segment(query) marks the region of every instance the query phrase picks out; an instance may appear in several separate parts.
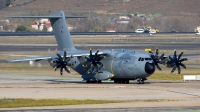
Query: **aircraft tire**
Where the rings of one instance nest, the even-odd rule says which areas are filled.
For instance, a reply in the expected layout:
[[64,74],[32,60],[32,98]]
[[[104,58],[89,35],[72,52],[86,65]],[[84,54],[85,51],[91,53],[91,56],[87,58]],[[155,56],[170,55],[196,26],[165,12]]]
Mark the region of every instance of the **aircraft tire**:
[[138,79],[137,82],[137,84],[144,84],[144,80]]
[[140,80],[137,80],[137,84],[140,84]]
[[140,84],[144,84],[144,80],[140,80]]
[[129,80],[126,80],[125,83],[128,84],[129,84]]
[[100,80],[96,81],[99,83],[102,83],[102,81]]

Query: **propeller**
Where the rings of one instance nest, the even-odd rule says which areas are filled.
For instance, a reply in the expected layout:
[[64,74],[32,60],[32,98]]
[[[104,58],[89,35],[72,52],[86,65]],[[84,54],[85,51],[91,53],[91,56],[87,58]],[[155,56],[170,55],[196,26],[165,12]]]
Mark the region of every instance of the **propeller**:
[[155,51],[155,55],[154,56],[153,52],[149,51],[150,54],[151,52],[151,57],[155,64],[157,68],[161,71],[162,70],[158,64],[160,61],[160,59],[162,59],[164,55],[164,52],[160,57],[159,55],[159,51],[157,47],[156,47]]
[[[103,58],[107,58],[106,57],[102,55],[98,55],[99,49],[96,51],[95,55],[92,55],[92,50],[90,47],[89,53],[90,51],[90,55],[88,57],[84,56],[84,57],[86,61],[82,63],[82,66],[85,67],[89,67],[89,70],[86,72],[89,74],[92,72],[96,72],[94,73],[98,74],[99,70],[103,67],[105,66],[100,62]],[[101,67],[98,66],[99,64],[100,66]]]
[[186,58],[182,58],[181,60],[181,56],[182,56],[184,52],[181,52],[178,57],[177,59],[176,49],[175,51],[174,49],[174,55],[173,59],[170,55],[169,57],[170,61],[166,63],[168,64],[166,65],[171,65],[169,66],[173,67],[171,73],[173,73],[176,69],[177,67],[179,76],[181,72],[181,70],[180,66],[184,68],[185,69],[187,69],[185,65],[181,62],[189,60]]
[[57,53],[56,55],[59,57],[55,59],[50,62],[54,64],[53,69],[54,67],[54,71],[56,71],[59,67],[60,69],[60,74],[62,77],[63,73],[63,68],[64,68],[66,72],[70,73],[70,70],[65,66],[73,66],[76,64],[74,63],[68,63],[73,57],[73,56],[72,54],[69,58],[65,57],[67,56],[66,50],[64,50],[64,54],[63,59],[61,55]]

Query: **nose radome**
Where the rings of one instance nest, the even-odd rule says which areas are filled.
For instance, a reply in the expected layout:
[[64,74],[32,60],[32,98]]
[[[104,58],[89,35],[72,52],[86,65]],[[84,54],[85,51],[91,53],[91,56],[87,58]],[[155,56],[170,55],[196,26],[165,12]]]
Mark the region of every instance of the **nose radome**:
[[145,67],[145,72],[148,74],[153,74],[155,70],[155,64],[153,63],[146,62]]

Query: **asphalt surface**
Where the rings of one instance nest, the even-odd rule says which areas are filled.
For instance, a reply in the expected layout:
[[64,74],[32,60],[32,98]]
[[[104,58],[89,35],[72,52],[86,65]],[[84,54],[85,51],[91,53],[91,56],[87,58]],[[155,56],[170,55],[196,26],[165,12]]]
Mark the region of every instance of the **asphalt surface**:
[[[37,111],[42,112],[40,111],[45,112],[199,112],[200,110],[200,106],[188,107],[183,106],[179,107],[142,107],[126,108],[82,108],[76,109],[72,108],[62,109],[22,109],[16,110],[18,109],[14,110],[2,110],[4,112],[39,112]],[[1,112],[1,110],[0,111]]]
[[[140,36],[140,35],[144,36],[148,36],[150,34],[148,33],[143,33],[127,32],[70,32],[71,35],[135,35]],[[0,32],[0,36],[50,36],[54,35],[53,32]],[[179,34],[184,35],[182,34],[189,35],[197,33],[195,32],[157,32],[159,33],[154,33],[154,35],[160,35],[160,34],[164,35],[162,34],[167,35],[181,35]]]
[[[113,81],[104,81],[100,84],[87,84],[81,80],[80,76],[75,75],[64,74],[64,78],[57,75],[48,73],[47,72],[38,74],[16,73],[0,72],[0,98],[22,98],[45,99],[51,98],[66,99],[90,99],[121,100],[141,100],[140,102],[114,103],[116,104],[85,104],[79,105],[57,106],[34,107],[8,108],[4,108],[0,109],[0,111],[13,112],[35,112],[39,111],[52,112],[65,112],[63,111],[72,112],[121,112],[133,112],[131,111],[140,112],[138,111],[147,112],[177,112],[181,111],[188,112],[200,112],[200,89],[199,82],[193,81],[186,82],[176,81],[149,80],[147,80],[145,84],[140,85],[136,84],[136,81],[131,81],[130,84],[114,84]],[[153,100],[156,99],[165,99],[166,101],[154,102],[146,102],[142,100]],[[167,101],[167,100],[171,99],[176,101]]]
[[[200,89],[199,82],[193,81],[189,82],[185,82],[175,81],[149,80],[143,85],[137,85],[135,80],[131,82],[127,85],[121,84],[115,84],[109,81],[105,81],[101,84],[87,84],[81,80],[80,76],[70,76],[61,77],[53,75],[49,75],[49,73],[40,73],[40,75],[28,74],[21,74],[5,72],[0,72],[0,98],[32,98],[39,99],[50,98],[75,99],[95,99],[118,100],[134,100],[157,99],[174,99],[179,101],[171,102],[148,102],[132,103],[112,104],[92,105],[64,106],[36,107],[18,108],[4,109],[0,109],[0,111],[15,112],[30,112],[43,111],[47,112],[52,111],[61,112],[65,111],[70,112],[84,112],[88,111],[97,112],[123,112],[121,111],[130,112],[134,111],[136,112],[140,111],[145,112],[170,112],[174,111],[181,112],[182,111],[187,112],[200,112]],[[90,48],[97,49],[126,49],[143,51],[147,48],[153,48],[157,47],[161,50],[172,50],[177,49],[178,52],[185,50],[189,51],[188,54],[184,54],[184,56],[199,58],[200,53],[195,53],[194,55],[191,51],[200,49],[200,45],[196,43],[136,43],[132,44],[110,43],[89,43],[85,45],[81,44],[75,44],[77,49],[86,50]],[[0,44],[0,53],[9,53],[18,52],[43,51],[45,52],[50,50],[54,52],[57,46],[58,45],[52,44]]]
[[[126,43],[90,43],[88,44],[75,44],[76,48],[79,49],[84,50],[88,50],[89,48],[98,49],[122,49],[139,50],[143,50],[147,48],[151,48],[154,49],[157,47],[161,50],[175,50],[173,49],[182,50],[199,50],[200,48],[200,44],[198,43],[132,43],[134,44]],[[0,44],[0,52],[19,51],[46,51],[49,49],[55,50],[57,47],[57,45],[55,44]]]

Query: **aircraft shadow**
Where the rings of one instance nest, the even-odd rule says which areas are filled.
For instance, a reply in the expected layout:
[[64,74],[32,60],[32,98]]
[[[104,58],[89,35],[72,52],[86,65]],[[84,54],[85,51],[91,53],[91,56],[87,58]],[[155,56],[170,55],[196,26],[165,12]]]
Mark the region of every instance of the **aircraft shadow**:
[[[123,84],[121,83],[114,83],[114,81],[106,82],[102,81],[102,83],[92,82],[94,83],[90,82],[92,83],[86,83],[86,81],[80,81],[66,80],[66,81],[55,79],[56,80],[52,79],[50,80],[43,80],[49,83],[47,84],[65,84],[69,83],[73,84],[71,83],[78,84]],[[158,81],[154,82],[156,81],[150,82],[151,81],[146,81],[144,84],[144,85],[148,84],[151,85],[149,84],[163,83],[184,83],[186,82],[182,82],[180,81],[181,82],[173,81],[175,82],[171,81]],[[135,82],[133,82],[131,81],[129,84],[137,84],[136,80]],[[139,84],[142,85],[143,85],[143,84]]]

